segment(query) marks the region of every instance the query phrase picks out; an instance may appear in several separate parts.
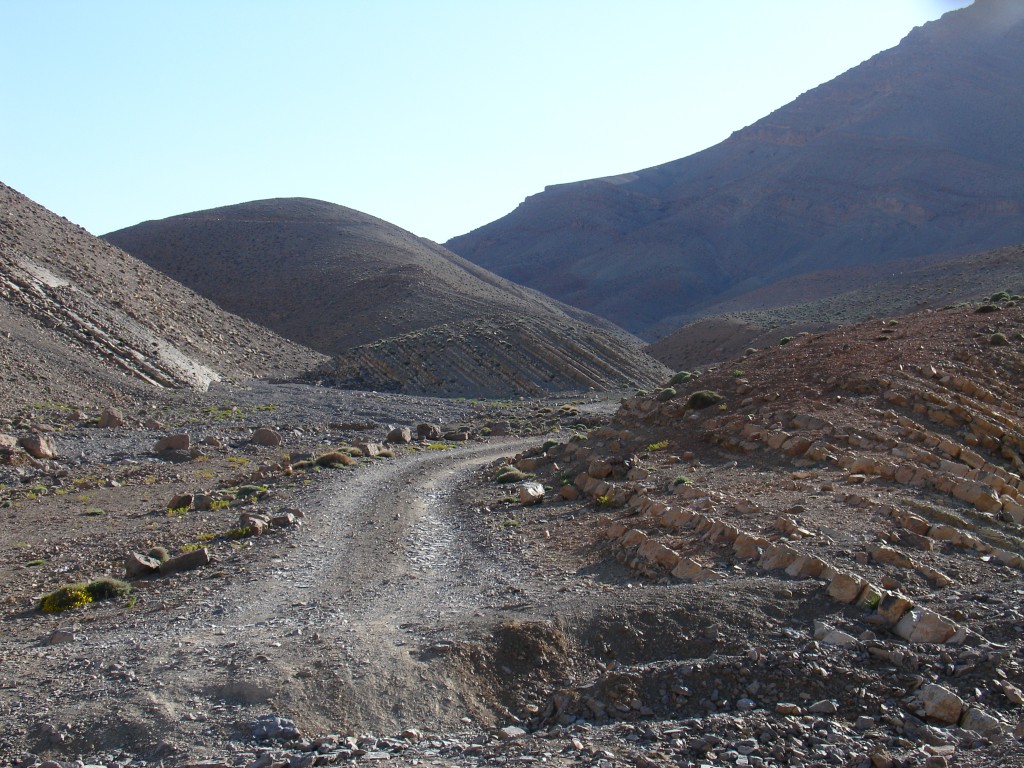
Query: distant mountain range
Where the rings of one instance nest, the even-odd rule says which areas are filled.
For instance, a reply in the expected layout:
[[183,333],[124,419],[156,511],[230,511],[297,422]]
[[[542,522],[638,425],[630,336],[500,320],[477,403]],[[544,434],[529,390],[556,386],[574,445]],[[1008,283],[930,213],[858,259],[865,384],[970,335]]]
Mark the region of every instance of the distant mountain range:
[[843,269],[881,268],[894,261],[923,257],[936,260],[1024,242],[1024,2],[1016,0],[981,0],[912,31],[897,47],[880,54],[701,153],[635,173],[550,187],[531,197],[505,217],[450,241],[446,246],[480,266],[616,322],[627,330],[654,339],[728,301],[741,309],[748,294],[761,303],[774,284],[805,275],[803,301],[841,292]]
[[603,389],[650,384],[664,377],[665,368],[643,352],[642,342],[609,322],[494,275],[437,245],[372,216],[338,205],[310,199],[268,199],[145,222],[104,236],[106,240],[232,311],[316,351],[340,358],[336,380],[347,386],[420,394],[500,397],[593,387]]
[[213,382],[259,378],[290,378],[325,364],[327,358],[227,312],[164,275],[37,204],[6,185],[0,184],[0,413],[43,402],[87,408],[132,401],[143,402],[160,389],[205,388]]

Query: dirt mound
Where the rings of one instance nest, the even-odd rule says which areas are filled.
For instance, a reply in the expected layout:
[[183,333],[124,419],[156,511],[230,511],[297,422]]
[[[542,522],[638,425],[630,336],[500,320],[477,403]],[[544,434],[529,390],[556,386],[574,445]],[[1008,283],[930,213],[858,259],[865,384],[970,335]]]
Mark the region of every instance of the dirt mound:
[[[632,374],[618,368],[626,361],[643,378],[660,375],[660,367],[645,356],[637,339],[604,321],[499,278],[429,241],[366,214],[319,200],[282,199],[253,202],[147,222],[105,236],[108,240],[228,309],[322,353],[342,356],[343,380],[391,390],[437,394],[506,395],[536,390],[513,381],[518,376],[546,390],[590,385],[593,380],[623,387]],[[392,369],[390,348],[403,346],[414,334],[458,336],[468,321],[505,325],[515,322],[530,324],[557,337],[571,338],[583,348],[582,371],[570,349],[563,355],[550,355],[541,334],[519,336],[525,359],[544,359],[551,370],[538,380],[529,372],[513,372],[513,378],[477,363],[497,350],[489,338],[462,334],[465,343],[481,342],[478,349],[461,348],[473,370],[468,376],[439,376],[428,368],[420,377],[405,362]],[[587,360],[597,358],[600,376],[587,376]],[[385,338],[384,346],[366,347]]]
[[1024,14],[1018,2],[981,0],[912,31],[897,47],[879,54],[699,154],[628,174],[548,187],[503,218],[447,242],[449,248],[485,268],[609,319],[649,339],[668,322],[676,326],[709,313],[711,304],[812,271],[873,266],[883,270],[890,262],[911,257],[939,259],[1024,242],[1024,194],[1020,185],[1024,140],[1013,118],[1024,114],[1024,83],[1015,75],[1024,65]]
[[7,414],[28,403],[51,402],[83,406],[151,395],[162,389],[186,387],[204,389],[214,380],[293,376],[323,362],[324,357],[224,311],[160,273],[29,200],[7,186],[0,184],[0,316],[4,330],[0,337],[0,399]]
[[340,355],[331,381],[339,387],[411,394],[478,397],[539,396],[547,392],[565,392],[591,388],[602,391],[650,386],[665,376],[665,369],[631,345],[607,334],[595,334],[593,328],[568,318],[553,326],[532,320],[470,320],[413,332],[351,349]]

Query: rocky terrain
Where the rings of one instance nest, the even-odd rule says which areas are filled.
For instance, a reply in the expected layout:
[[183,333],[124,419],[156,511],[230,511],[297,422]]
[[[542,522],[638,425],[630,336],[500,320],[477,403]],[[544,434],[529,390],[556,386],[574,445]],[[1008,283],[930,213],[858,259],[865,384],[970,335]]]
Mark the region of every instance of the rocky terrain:
[[0,415],[9,415],[15,408],[47,402],[74,403],[88,407],[95,403],[140,401],[170,388],[206,388],[211,382],[270,377],[289,378],[323,364],[327,358],[224,311],[174,281],[0,183]]
[[[870,266],[881,279],[893,261],[922,257],[935,261],[1024,242],[1020,118],[1024,110],[1024,85],[1017,75],[1024,65],[1024,6],[1014,0],[981,0],[912,31],[896,48],[881,53],[701,153],[634,173],[549,187],[505,217],[446,243],[449,248],[475,263],[567,303],[587,309],[651,340],[708,313],[723,300],[733,300],[741,310],[759,307],[766,287],[805,274]],[[828,275],[818,275],[792,303],[800,304],[831,295]]]
[[[1024,556],[1020,371],[1024,362],[1024,310],[1007,294],[990,303],[877,320],[775,344],[708,371],[677,374],[661,388],[613,402],[593,398],[476,402],[341,391],[303,385],[214,386],[207,394],[182,392],[160,408],[78,420],[59,408],[28,410],[0,425],[8,439],[3,478],[3,665],[0,669],[0,754],[8,764],[30,766],[47,759],[109,765],[306,766],[371,762],[462,766],[541,762],[556,765],[987,766],[1024,764],[1020,713],[1024,698],[1024,619],[1019,606]],[[102,576],[126,578],[132,592],[52,614],[38,609],[44,593]],[[52,440],[54,458],[32,457],[43,435]],[[162,545],[169,561],[151,567],[143,556]]]
[[606,321],[509,282],[432,243],[381,220],[341,206],[309,199],[278,199],[253,202],[147,222],[104,236],[111,242],[233,312],[322,353],[341,357],[335,382],[348,386],[447,396],[493,396],[525,395],[591,387],[648,386],[664,376],[666,369],[646,355],[639,340]]

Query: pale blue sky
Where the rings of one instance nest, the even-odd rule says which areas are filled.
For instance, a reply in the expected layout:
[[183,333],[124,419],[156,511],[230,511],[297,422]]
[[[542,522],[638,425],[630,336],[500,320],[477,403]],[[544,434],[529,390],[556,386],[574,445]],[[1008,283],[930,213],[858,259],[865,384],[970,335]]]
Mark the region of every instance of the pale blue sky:
[[356,208],[440,242],[502,216],[547,185],[631,171],[677,159],[712,145],[803,93],[899,42],[911,29],[969,0],[516,0],[172,0],[0,0],[0,43],[4,66],[0,143],[0,180],[98,235],[148,219],[268,197],[309,196]]

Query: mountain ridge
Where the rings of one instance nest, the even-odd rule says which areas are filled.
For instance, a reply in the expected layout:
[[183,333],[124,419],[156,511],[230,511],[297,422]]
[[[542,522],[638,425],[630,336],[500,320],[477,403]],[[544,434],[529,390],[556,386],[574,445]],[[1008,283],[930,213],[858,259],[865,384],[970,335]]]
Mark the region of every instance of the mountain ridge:
[[1024,64],[1024,8],[999,0],[981,1],[914,30],[897,47],[881,53],[702,152],[636,172],[547,187],[503,218],[447,242],[448,247],[482,266],[601,315],[648,339],[654,326],[693,319],[714,301],[814,269],[869,264],[916,256],[946,257],[1024,242],[1024,191],[1020,182],[1024,142],[1015,128],[1024,116],[1024,85],[1015,75]]

